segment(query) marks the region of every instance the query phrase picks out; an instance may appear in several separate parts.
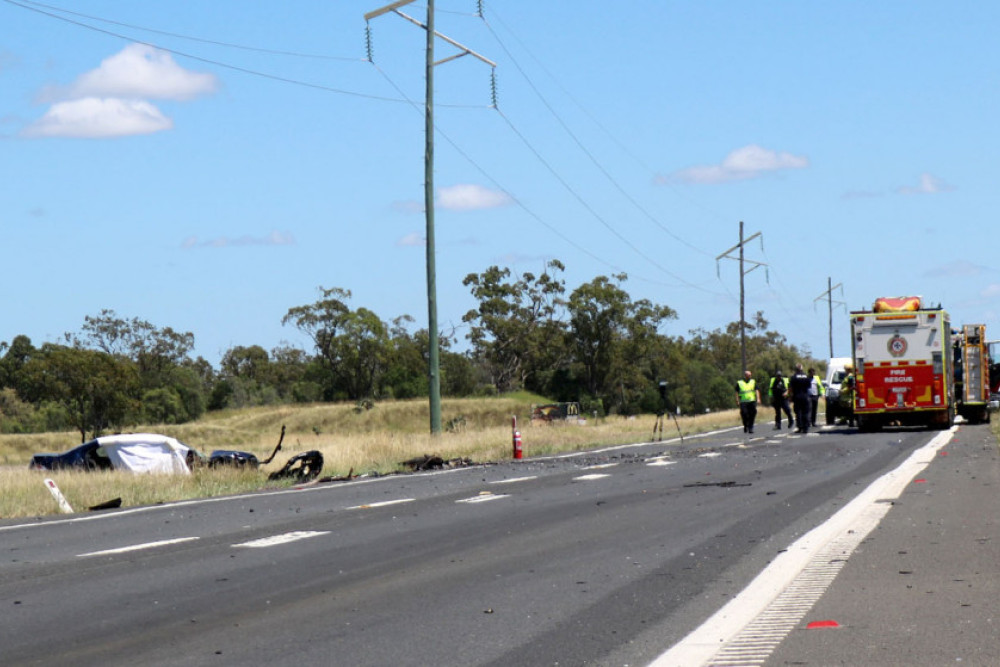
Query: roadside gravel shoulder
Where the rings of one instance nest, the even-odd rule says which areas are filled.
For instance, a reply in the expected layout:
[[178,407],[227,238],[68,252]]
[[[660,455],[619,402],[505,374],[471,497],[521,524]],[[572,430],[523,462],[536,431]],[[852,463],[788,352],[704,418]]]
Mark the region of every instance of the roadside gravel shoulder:
[[1000,665],[1000,643],[996,638],[1000,625],[1000,451],[988,425],[964,425],[921,474],[911,482],[880,524],[857,549],[826,593],[771,656],[767,665],[980,665]]

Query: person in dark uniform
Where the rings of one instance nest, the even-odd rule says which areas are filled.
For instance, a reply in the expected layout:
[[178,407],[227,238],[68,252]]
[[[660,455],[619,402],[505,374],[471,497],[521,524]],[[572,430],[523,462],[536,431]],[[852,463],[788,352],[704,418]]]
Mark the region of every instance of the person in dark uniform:
[[801,364],[797,364],[795,372],[789,380],[789,388],[791,393],[796,422],[796,433],[807,433],[811,420],[811,403],[809,392],[813,380],[804,372]]
[[782,410],[788,418],[788,428],[791,428],[793,424],[792,412],[789,403],[786,382],[782,374],[781,370],[776,370],[775,375],[771,378],[768,391],[770,402],[775,411],[775,430],[781,430],[781,420]]

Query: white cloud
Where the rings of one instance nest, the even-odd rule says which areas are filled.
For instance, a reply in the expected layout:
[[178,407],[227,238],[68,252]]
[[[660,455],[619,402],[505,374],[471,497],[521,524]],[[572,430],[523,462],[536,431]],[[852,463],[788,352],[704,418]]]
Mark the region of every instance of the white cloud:
[[186,237],[182,242],[181,247],[185,249],[190,249],[198,247],[224,248],[231,247],[262,246],[278,246],[295,245],[295,240],[292,234],[287,232],[273,231],[263,237],[257,237],[246,235],[237,238],[219,237],[202,242],[195,236]]
[[28,137],[53,137],[102,138],[144,134],[148,134],[173,128],[173,121],[164,116],[153,104],[139,100],[85,98],[77,100],[55,103],[41,118],[22,130],[22,135]]
[[935,278],[940,277],[946,278],[953,277],[965,278],[970,277],[978,277],[989,271],[989,267],[975,264],[965,260],[956,260],[950,263],[931,268],[924,272],[923,276]]
[[418,233],[414,232],[403,237],[397,240],[396,245],[398,246],[405,247],[424,246],[427,244],[424,236]]
[[50,86],[39,95],[39,102],[52,104],[43,117],[23,129],[22,136],[39,137],[103,138],[147,134],[172,129],[174,123],[147,99],[184,101],[215,92],[218,88],[218,80],[214,75],[189,71],[177,65],[169,53],[141,44],[130,44],[118,53],[102,61],[100,67],[80,75],[70,86]]
[[407,214],[424,213],[424,207],[423,203],[412,200],[407,201],[397,201],[393,202],[392,207],[395,210]]
[[980,296],[984,298],[994,298],[1000,296],[1000,284],[993,283],[989,285],[980,291]]
[[934,176],[929,173],[923,173],[920,177],[920,181],[918,185],[914,187],[908,186],[903,186],[897,189],[898,194],[933,194],[955,190],[955,187]]
[[683,182],[690,183],[710,184],[752,179],[768,172],[787,169],[800,169],[809,166],[808,158],[787,153],[770,150],[757,145],[748,145],[730,152],[719,164],[693,166],[674,173],[674,178]]
[[472,184],[462,184],[438,189],[438,205],[444,209],[461,211],[486,209],[501,207],[511,203],[510,197],[505,193]]
[[143,44],[130,44],[118,53],[102,61],[99,67],[81,75],[68,87],[51,87],[43,91],[40,101],[44,102],[89,97],[110,97],[130,99],[162,99],[184,101],[216,92],[218,88],[218,79],[211,74],[193,72],[178,66],[169,53]]

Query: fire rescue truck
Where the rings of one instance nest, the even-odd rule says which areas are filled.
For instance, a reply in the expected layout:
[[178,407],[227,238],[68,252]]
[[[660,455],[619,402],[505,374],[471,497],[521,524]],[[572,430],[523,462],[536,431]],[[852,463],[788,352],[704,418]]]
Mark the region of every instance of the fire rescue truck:
[[854,311],[850,313],[853,361],[856,375],[853,405],[855,418],[860,430],[876,430],[887,424],[922,425],[933,428],[946,429],[953,423],[956,408],[952,340],[949,314],[940,307],[924,309],[920,297],[877,298],[871,311]]
[[990,422],[989,404],[991,391],[990,374],[990,356],[989,343],[986,339],[985,324],[967,324],[953,334],[953,356],[955,371],[955,390],[957,402],[957,413],[972,423]]

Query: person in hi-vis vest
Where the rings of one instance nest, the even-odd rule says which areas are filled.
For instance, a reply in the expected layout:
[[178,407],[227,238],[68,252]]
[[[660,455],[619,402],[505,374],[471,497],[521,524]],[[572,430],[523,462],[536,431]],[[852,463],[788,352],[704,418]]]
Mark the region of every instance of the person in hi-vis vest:
[[760,394],[755,382],[750,371],[748,370],[744,372],[744,379],[737,381],[736,394],[739,407],[741,419],[745,433],[753,433],[754,422],[756,417],[757,405],[760,401]]

